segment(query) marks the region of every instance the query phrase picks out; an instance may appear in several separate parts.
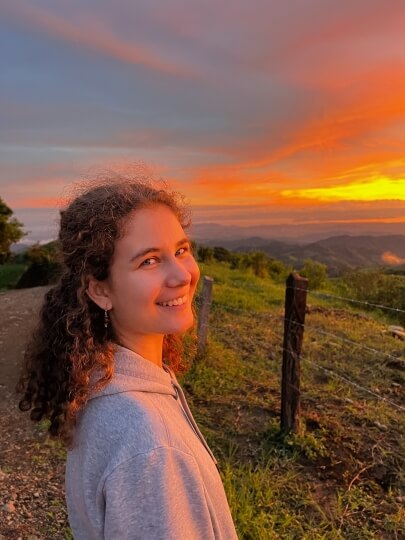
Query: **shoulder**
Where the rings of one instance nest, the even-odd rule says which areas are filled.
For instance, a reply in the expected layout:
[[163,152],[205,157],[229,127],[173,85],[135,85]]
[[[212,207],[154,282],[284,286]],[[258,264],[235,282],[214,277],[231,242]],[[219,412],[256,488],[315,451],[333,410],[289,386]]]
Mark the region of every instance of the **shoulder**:
[[116,460],[105,472],[101,480],[105,496],[110,499],[111,493],[115,493],[118,485],[122,501],[122,496],[127,488],[131,492],[132,498],[136,492],[140,499],[144,500],[149,498],[154,500],[179,498],[181,494],[188,494],[187,497],[194,493],[192,499],[205,499],[205,489],[202,476],[194,457],[189,453],[170,446],[162,446],[151,449],[147,452],[138,453],[128,456],[123,460]]
[[155,402],[157,398],[142,392],[125,392],[91,399],[86,405],[78,420],[74,437],[74,446],[82,451],[102,453],[107,456],[119,456],[123,459],[130,455],[146,453],[158,447],[170,445],[169,435],[165,423]]

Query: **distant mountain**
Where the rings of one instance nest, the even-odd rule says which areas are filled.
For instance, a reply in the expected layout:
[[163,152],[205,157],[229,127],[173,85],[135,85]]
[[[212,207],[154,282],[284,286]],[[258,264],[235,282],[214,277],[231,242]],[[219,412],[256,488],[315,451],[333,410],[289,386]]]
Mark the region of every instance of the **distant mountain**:
[[49,239],[38,241],[28,241],[25,239],[17,243],[12,244],[10,248],[11,253],[15,254],[19,254],[23,253],[29,249],[29,248],[35,244],[46,245],[55,242],[55,239]]
[[405,235],[375,236],[357,236],[341,235],[302,245],[283,242],[275,240],[269,240],[258,237],[244,238],[237,240],[208,241],[206,245],[220,245],[232,251],[245,252],[260,250],[275,258],[299,268],[305,259],[309,258],[327,265],[331,275],[336,275],[347,269],[362,267],[383,266],[400,267],[405,261]]
[[10,248],[11,253],[16,254],[24,253],[32,244],[21,242],[17,242],[19,243],[12,244]]
[[296,244],[307,244],[332,237],[347,236],[382,236],[405,235],[405,223],[330,223],[322,224],[318,223],[282,224],[265,224],[252,226],[226,225],[215,223],[193,223],[190,230],[190,235],[198,242],[203,243],[212,240],[233,240],[248,239],[254,237]]

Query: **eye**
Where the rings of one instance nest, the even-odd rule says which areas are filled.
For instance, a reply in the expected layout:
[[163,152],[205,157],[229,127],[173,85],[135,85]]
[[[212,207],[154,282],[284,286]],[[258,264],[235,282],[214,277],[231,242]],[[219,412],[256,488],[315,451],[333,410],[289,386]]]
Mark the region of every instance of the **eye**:
[[157,262],[157,258],[155,257],[151,257],[149,258],[144,260],[141,264],[141,266],[151,266],[155,264],[155,263],[151,261],[153,261]]
[[182,255],[190,251],[190,250],[188,246],[184,246],[184,247],[179,248],[176,253],[180,253],[178,254]]

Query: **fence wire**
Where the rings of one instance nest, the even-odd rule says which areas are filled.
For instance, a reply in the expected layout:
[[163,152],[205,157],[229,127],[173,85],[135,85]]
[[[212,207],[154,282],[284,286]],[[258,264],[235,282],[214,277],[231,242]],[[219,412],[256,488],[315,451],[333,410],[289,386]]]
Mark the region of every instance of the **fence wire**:
[[380,395],[350,379],[337,373],[330,369],[326,368],[307,358],[306,357],[304,361],[310,364],[330,375],[358,389],[376,398],[381,401],[383,401],[400,410],[405,412],[405,407],[402,406],[385,397]]
[[316,297],[324,299],[325,298],[329,298],[356,304],[364,305],[370,308],[386,310],[405,314],[405,310],[398,308],[387,306],[380,304],[371,303],[366,301],[362,301],[345,297],[334,295],[327,293],[318,292],[307,289],[288,287],[287,288],[305,292],[311,294]]
[[262,312],[240,308],[230,307],[217,302],[212,302],[214,307],[218,306],[223,308],[227,311],[250,316],[254,315],[255,316],[260,317],[266,320],[278,320],[281,322],[279,323],[288,321],[291,324],[305,328],[324,336],[336,338],[341,341],[372,353],[376,354],[381,357],[387,358],[405,365],[405,360],[401,358],[391,354],[357,342],[346,337],[343,337],[333,333],[324,330],[318,327],[313,326],[307,323],[303,324],[286,318],[282,315],[273,314],[266,311]]
[[[405,364],[405,360],[398,357],[366,345],[364,345],[355,341],[324,330],[318,327],[313,326],[307,323],[305,324],[286,318],[284,315],[258,311],[230,306],[218,302],[212,301],[213,308],[218,307],[237,314],[251,316],[253,315],[266,320],[275,320],[281,323],[288,322],[292,324],[325,336],[337,339],[343,342],[397,362]],[[341,375],[330,369],[320,365],[307,357],[304,352],[304,362],[311,365],[333,377],[379,400],[384,402],[401,411],[405,411],[404,407],[385,397],[380,395],[346,376]],[[277,347],[282,351],[292,353],[281,344]]]
[[[341,375],[330,369],[320,365],[306,357],[305,350],[299,355],[303,357],[304,362],[312,365],[318,369],[325,372],[329,375],[334,377],[378,399],[378,400],[383,401],[402,411],[405,411],[405,407],[404,407],[385,397],[380,395],[366,387],[361,385],[357,382],[352,380],[345,376]],[[282,351],[284,351],[291,354],[291,351],[280,345],[278,348]]]
[[290,323],[294,325],[309,329],[309,330],[319,334],[334,338],[336,339],[355,346],[359,348],[397,362],[405,364],[405,360],[399,357],[390,354],[385,352],[363,344],[357,342],[346,337],[343,337],[333,333],[324,330],[318,327],[313,326],[309,324],[303,324],[296,321],[289,320]]

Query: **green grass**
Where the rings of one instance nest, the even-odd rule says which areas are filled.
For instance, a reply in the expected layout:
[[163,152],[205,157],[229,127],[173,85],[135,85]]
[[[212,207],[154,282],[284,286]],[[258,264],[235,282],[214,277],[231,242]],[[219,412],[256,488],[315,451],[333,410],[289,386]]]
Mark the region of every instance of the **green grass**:
[[[284,286],[239,270],[230,270],[225,263],[202,264],[202,273],[214,277],[213,300],[210,317],[210,332],[207,353],[183,378],[182,382],[189,396],[195,416],[219,461],[223,480],[240,539],[256,540],[282,538],[295,539],[346,539],[401,538],[405,528],[404,491],[405,422],[403,413],[387,402],[378,399],[322,371],[321,367],[347,378],[396,404],[404,405],[405,371],[390,366],[388,357],[359,347],[363,345],[404,359],[404,346],[386,332],[386,324],[371,312],[362,317],[349,305],[332,306],[330,300],[311,298],[311,312],[307,314],[301,365],[301,433],[286,435],[279,430],[283,322]],[[357,344],[346,343],[341,338],[352,340]],[[323,335],[320,331],[331,333],[334,337]],[[329,283],[324,290],[334,290]]]
[[[270,280],[257,277],[251,271],[231,270],[227,263],[217,263],[215,264],[201,264],[200,267],[202,275],[206,274],[213,278],[215,283],[215,294],[213,297],[213,303],[222,305],[227,309],[233,308],[260,311],[265,311],[272,307],[283,305],[284,299],[284,292],[282,287]],[[202,283],[202,279],[199,284],[199,292],[201,291]]]
[[[279,427],[283,326],[285,285],[238,270],[231,270],[226,263],[201,264],[202,273],[214,278],[209,337],[207,352],[181,379],[194,415],[218,460],[220,471],[240,540],[336,540],[403,539],[405,527],[404,492],[405,421],[403,411],[397,410],[392,403],[404,406],[405,371],[399,366],[390,365],[389,358],[359,346],[363,345],[399,358],[404,358],[404,343],[394,339],[386,331],[388,322],[377,312],[368,311],[364,317],[356,306],[313,296],[308,298],[311,308],[307,315],[301,363],[301,431],[296,434],[284,434]],[[57,442],[51,440],[35,451],[33,466],[43,466],[49,454],[63,462],[65,449]],[[392,402],[380,400],[320,369],[324,367]],[[334,283],[328,282],[323,291],[337,294]],[[44,420],[37,429],[45,432],[49,424]],[[66,539],[72,538],[69,528],[62,531]]]
[[27,265],[23,264],[7,263],[0,266],[0,291],[10,289],[14,287],[25,270]]

